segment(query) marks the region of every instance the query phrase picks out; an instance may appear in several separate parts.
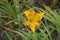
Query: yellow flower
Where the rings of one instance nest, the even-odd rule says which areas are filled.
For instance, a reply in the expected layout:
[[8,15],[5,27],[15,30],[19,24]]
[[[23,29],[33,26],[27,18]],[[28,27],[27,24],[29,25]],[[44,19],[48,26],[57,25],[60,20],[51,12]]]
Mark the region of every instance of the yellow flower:
[[16,26],[18,23],[18,22],[14,22]]
[[42,25],[38,22],[44,17],[44,13],[42,12],[37,13],[32,9],[24,11],[24,13],[26,16],[28,20],[27,19],[24,23],[25,26],[29,25],[31,27],[29,27],[34,33],[35,31],[36,26],[38,28]]

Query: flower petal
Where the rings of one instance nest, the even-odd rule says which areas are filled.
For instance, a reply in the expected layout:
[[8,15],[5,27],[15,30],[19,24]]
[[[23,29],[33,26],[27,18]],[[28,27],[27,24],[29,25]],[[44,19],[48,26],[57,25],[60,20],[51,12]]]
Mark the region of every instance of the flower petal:
[[30,23],[29,19],[28,21],[27,19],[24,23],[25,26],[29,25]]
[[30,23],[30,28],[34,33],[35,31],[35,25],[32,23]]

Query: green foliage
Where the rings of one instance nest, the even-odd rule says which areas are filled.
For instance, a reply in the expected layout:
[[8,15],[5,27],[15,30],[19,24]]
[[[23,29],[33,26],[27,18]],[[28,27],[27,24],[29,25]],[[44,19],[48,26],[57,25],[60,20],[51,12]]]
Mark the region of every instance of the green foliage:
[[54,8],[59,0],[52,0],[51,5],[49,5],[53,8]]
[[[49,29],[53,26],[54,26],[56,30],[58,31],[58,34],[57,35],[59,35],[58,37],[60,37],[60,14],[55,9],[52,9],[49,7],[45,5],[43,5],[44,9],[33,6],[33,3],[27,2],[26,1],[22,3],[21,5],[18,5],[18,7],[16,8],[17,4],[16,4],[17,3],[16,0],[13,0],[13,5],[11,5],[7,0],[0,0],[0,26],[5,29],[6,32],[5,33],[6,34],[6,40],[14,40],[12,39],[16,34],[23,37],[22,38],[23,40],[52,40],[53,38],[52,38],[52,33],[53,31]],[[43,22],[43,20],[41,22],[43,29],[40,28],[39,29],[40,32],[35,32],[33,33],[30,31],[30,32],[27,32],[22,30],[22,31],[20,27],[21,27],[21,25],[22,25],[22,27],[24,27],[22,24],[23,24],[23,22],[27,19],[24,17],[23,12],[24,9],[27,9],[27,8],[33,8],[36,9],[37,11],[43,11],[45,13],[44,19],[45,23]],[[2,23],[5,23],[7,20],[5,21],[3,18],[8,18],[10,20],[8,21],[9,22],[9,26],[8,27]],[[11,23],[16,22],[17,21],[18,22],[18,26],[17,26],[18,28],[14,29],[15,26],[12,25]],[[51,22],[50,25],[47,22],[46,20],[47,20]],[[57,4],[55,3],[56,1],[55,1],[53,5]],[[23,8],[25,6],[26,8]],[[8,33],[11,32],[11,34]],[[13,8],[12,6],[14,6]],[[21,10],[23,10],[21,11]],[[22,24],[21,23],[22,22]],[[8,32],[8,31],[10,31]],[[12,35],[10,36],[10,35]],[[13,36],[13,35],[15,35]]]

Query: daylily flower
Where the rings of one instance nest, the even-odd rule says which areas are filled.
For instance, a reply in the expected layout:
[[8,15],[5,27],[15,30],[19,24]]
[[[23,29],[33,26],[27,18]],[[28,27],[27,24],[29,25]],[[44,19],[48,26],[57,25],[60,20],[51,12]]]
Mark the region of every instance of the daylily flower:
[[37,26],[37,28],[41,27],[41,23],[39,21],[44,17],[44,13],[42,12],[36,13],[33,9],[29,9],[29,10],[24,11],[24,13],[26,16],[28,20],[27,19],[24,23],[25,26],[29,25],[31,27],[29,27],[34,33]]

